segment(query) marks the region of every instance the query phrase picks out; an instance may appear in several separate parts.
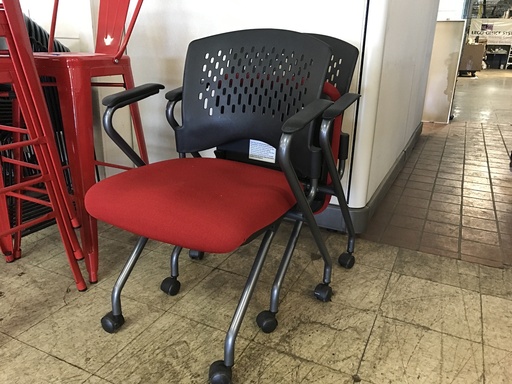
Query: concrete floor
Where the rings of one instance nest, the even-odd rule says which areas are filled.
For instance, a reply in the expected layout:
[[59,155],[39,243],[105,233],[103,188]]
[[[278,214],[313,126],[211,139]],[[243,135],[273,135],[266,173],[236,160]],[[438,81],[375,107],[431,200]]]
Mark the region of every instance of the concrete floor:
[[[356,265],[349,271],[336,266],[333,272],[333,297],[329,304],[317,301],[311,292],[322,276],[322,263],[306,227],[285,282],[276,331],[264,335],[253,321],[260,311],[268,308],[269,292],[276,266],[285,246],[290,227],[286,222],[275,242],[237,340],[234,383],[431,383],[512,383],[512,273],[510,269],[512,224],[512,179],[506,154],[512,150],[511,71],[487,71],[478,73],[478,78],[459,78],[453,111],[454,118],[450,125],[427,124],[416,149],[371,224],[370,231],[356,242]],[[182,292],[172,298],[159,291],[160,282],[168,273],[169,246],[150,242],[123,292],[124,327],[114,335],[103,332],[99,319],[110,310],[110,290],[136,239],[130,234],[102,225],[100,232],[100,281],[82,293],[76,291],[56,229],[52,227],[23,238],[23,259],[0,266],[0,383],[207,383],[209,363],[222,358],[224,336],[257,246],[251,244],[232,254],[208,255],[200,263],[183,256],[181,266]],[[333,256],[345,248],[346,236],[325,230],[324,235]]]

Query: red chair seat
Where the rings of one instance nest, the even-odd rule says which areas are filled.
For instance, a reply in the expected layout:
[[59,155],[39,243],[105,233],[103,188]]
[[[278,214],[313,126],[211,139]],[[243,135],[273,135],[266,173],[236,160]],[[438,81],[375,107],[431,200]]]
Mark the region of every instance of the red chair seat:
[[[225,160],[208,158],[187,158],[169,160],[151,164],[113,176],[91,187],[86,195],[85,204],[90,214],[100,220],[142,236],[191,249],[214,253],[224,253],[232,251],[241,245],[253,234],[279,218],[295,205],[296,201],[283,173],[257,166]],[[109,209],[103,209],[106,205]]]

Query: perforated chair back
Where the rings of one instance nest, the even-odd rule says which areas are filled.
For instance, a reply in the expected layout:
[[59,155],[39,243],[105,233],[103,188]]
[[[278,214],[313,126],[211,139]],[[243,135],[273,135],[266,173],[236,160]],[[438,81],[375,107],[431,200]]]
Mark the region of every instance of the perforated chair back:
[[[281,127],[286,120],[322,94],[323,84],[332,52],[327,44],[319,44],[318,40],[308,35],[267,29],[231,32],[194,41],[190,44],[185,65],[183,88],[183,128],[176,131],[177,151],[182,152],[193,152],[216,147],[227,156],[247,161],[258,157],[249,154],[249,139],[261,141],[277,149],[282,132]],[[309,174],[310,162],[306,155],[294,159],[294,165],[303,176]],[[296,142],[302,145],[306,141],[297,138]],[[306,129],[301,135],[310,135]],[[303,154],[309,150],[305,148],[299,153]],[[277,45],[268,45],[274,40]]]

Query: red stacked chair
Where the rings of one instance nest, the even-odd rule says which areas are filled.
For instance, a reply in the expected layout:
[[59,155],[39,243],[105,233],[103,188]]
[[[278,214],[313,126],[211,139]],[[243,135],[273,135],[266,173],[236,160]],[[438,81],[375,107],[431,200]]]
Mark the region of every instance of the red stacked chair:
[[[74,229],[79,225],[74,208],[68,194],[61,162],[55,141],[54,133],[37,73],[25,24],[18,0],[4,0],[0,7],[0,36],[8,46],[0,52],[0,83],[11,90],[2,96],[15,97],[15,104],[19,105],[20,115],[15,114],[11,125],[0,125],[0,130],[3,137],[11,137],[0,145],[2,176],[0,180],[0,235],[2,251],[7,253],[13,249],[12,234],[19,234],[22,229],[32,226],[37,222],[54,218],[58,226],[69,263],[78,289],[82,291],[87,288],[79,267],[77,260],[84,257]],[[28,222],[22,223],[19,214],[14,223],[9,223],[7,200],[13,200],[18,212],[22,201],[29,201],[51,209],[48,214]],[[9,185],[5,185],[4,180],[7,168],[12,175]],[[34,153],[36,161],[26,158],[26,153]],[[9,262],[9,256],[13,259],[18,255],[6,255]],[[90,269],[89,261],[86,266]]]
[[[86,211],[83,204],[84,193],[96,182],[95,166],[100,165],[127,168],[119,165],[108,164],[96,160],[94,151],[92,86],[120,86],[127,89],[135,87],[129,57],[123,54],[142,4],[142,0],[135,0],[135,7],[125,32],[125,27],[129,14],[130,0],[100,0],[95,52],[91,53],[54,52],[34,54],[36,66],[40,76],[55,78],[55,83],[49,84],[57,87],[67,149],[69,157],[74,199],[78,215],[82,224],[81,233],[82,246],[90,266],[89,277],[90,282],[97,282],[98,256],[97,223]],[[147,154],[138,106],[134,104],[129,107],[140,157],[147,160]],[[122,76],[121,83],[105,82],[93,82],[93,77]],[[52,24],[49,41],[52,43],[56,20],[58,0],[55,0]]]

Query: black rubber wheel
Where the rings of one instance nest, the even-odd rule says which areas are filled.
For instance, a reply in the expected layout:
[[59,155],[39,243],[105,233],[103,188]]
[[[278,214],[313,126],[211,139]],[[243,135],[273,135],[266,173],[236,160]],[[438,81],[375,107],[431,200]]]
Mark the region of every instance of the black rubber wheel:
[[261,330],[265,333],[270,333],[272,332],[277,328],[278,322],[276,318],[276,313],[266,310],[259,313],[256,319],[257,324]]
[[339,256],[338,261],[339,265],[347,269],[351,269],[354,266],[355,262],[355,257],[351,254],[347,252],[344,252]]
[[166,277],[162,282],[160,288],[163,292],[171,296],[177,295],[178,294],[180,290],[181,284],[177,279],[176,277]]
[[324,283],[321,283],[316,286],[314,293],[315,297],[319,300],[325,302],[331,301],[332,293],[332,289],[329,285]]
[[194,260],[201,260],[205,257],[204,256],[205,253],[201,251],[191,250],[189,250],[189,257]]
[[101,324],[104,330],[109,333],[114,333],[124,324],[125,320],[122,314],[120,315],[113,315],[112,311],[108,313],[101,319]]
[[211,364],[209,371],[209,384],[232,384],[232,371],[231,367],[227,367],[222,360],[218,360]]

